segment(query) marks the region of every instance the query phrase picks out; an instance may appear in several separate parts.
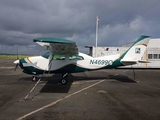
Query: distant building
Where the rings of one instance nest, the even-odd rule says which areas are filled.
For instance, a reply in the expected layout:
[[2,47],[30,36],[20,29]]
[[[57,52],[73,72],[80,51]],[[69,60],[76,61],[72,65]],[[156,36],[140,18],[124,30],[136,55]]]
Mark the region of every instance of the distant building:
[[[142,60],[146,60],[150,62],[151,63],[139,63],[135,65],[133,65],[133,68],[160,68],[160,38],[156,39],[150,39],[150,40],[148,44],[147,48],[143,56]],[[123,45],[121,46],[123,47],[97,47],[97,51],[96,48],[93,46],[87,46],[85,47],[89,48],[89,55],[94,57],[96,56],[98,57],[103,56],[107,56],[113,54],[122,54],[134,43],[128,43]],[[125,66],[125,68],[129,68],[132,66]]]

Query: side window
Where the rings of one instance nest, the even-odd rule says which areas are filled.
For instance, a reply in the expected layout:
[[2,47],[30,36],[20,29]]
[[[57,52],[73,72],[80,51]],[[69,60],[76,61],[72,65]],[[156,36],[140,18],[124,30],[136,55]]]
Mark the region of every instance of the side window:
[[41,55],[43,57],[47,59],[49,58],[50,54],[49,50],[48,52],[45,53]]
[[69,60],[83,60],[85,59],[81,56],[77,56],[73,55],[75,56],[71,56],[70,55]]
[[65,60],[65,55],[53,55],[53,59],[56,60]]

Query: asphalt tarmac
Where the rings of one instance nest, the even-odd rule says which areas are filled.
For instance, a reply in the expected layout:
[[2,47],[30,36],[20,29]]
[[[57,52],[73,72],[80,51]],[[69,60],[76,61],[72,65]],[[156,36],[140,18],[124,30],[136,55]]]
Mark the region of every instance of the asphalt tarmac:
[[0,119],[3,120],[62,120],[130,120],[158,120],[160,117],[160,70],[155,70],[151,69],[145,70],[136,70],[120,69],[101,70],[97,71],[88,72],[71,74],[68,77],[70,82],[66,85],[62,85],[57,82],[61,79],[61,75],[48,75],[38,76],[42,79],[40,82],[30,94],[29,93],[36,83],[31,81],[32,76],[24,74],[20,68],[14,71],[14,67],[13,60],[0,59]]

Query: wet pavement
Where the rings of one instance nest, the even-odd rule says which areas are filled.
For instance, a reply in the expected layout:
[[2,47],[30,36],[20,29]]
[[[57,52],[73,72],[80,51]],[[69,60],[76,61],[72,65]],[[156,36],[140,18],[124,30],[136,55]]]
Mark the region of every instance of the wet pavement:
[[[0,62],[0,118],[3,120],[12,120],[16,119],[31,120],[73,120],[77,119],[82,120],[105,120],[103,119],[112,120],[156,120],[160,118],[160,70],[147,69],[141,70],[136,69],[136,70],[120,69],[101,70],[97,71],[70,74],[68,77],[70,82],[66,85],[62,85],[58,83],[61,78],[61,75],[47,75],[39,76],[41,79],[41,81],[29,95],[30,90],[34,87],[35,83],[31,81],[32,77],[33,76],[24,74],[19,67],[15,72],[14,69],[15,65],[13,64],[13,60],[1,59]],[[27,99],[23,99],[28,95]]]

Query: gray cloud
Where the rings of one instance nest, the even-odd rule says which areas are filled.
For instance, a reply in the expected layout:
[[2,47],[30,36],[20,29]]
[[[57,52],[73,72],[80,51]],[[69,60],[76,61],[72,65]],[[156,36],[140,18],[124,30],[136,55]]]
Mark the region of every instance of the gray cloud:
[[[15,46],[19,46],[21,51],[25,53],[38,53],[42,48],[32,42],[32,39],[43,36],[49,36],[56,37],[65,38],[76,41],[81,50],[83,51],[82,46],[89,45],[95,45],[95,21],[97,14],[99,17],[99,34],[98,45],[103,46],[119,46],[124,43],[129,42],[134,40],[142,34],[150,35],[155,38],[160,37],[159,33],[160,29],[159,21],[160,21],[159,13],[160,9],[160,0],[145,1],[147,0],[136,0],[132,1],[126,0],[76,0],[62,0],[58,1],[48,0],[27,0],[29,1],[16,0],[12,1],[8,0],[1,0],[0,3],[0,52],[4,51],[7,52],[12,53],[12,48],[15,49]],[[7,47],[11,49],[6,49]]]

